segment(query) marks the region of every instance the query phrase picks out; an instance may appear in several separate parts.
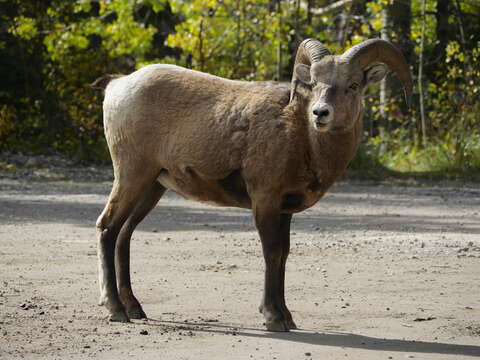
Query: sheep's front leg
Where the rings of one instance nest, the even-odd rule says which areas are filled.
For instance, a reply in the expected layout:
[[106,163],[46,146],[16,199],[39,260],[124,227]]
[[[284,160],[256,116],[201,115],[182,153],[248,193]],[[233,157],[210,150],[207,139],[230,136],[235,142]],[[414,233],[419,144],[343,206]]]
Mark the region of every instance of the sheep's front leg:
[[289,251],[290,243],[290,229],[291,215],[287,214],[280,214],[256,208],[254,211],[256,225],[261,239],[265,264],[265,275],[263,299],[260,307],[260,311],[264,316],[267,330],[272,331],[286,331],[297,328],[285,303],[284,290],[285,266]]

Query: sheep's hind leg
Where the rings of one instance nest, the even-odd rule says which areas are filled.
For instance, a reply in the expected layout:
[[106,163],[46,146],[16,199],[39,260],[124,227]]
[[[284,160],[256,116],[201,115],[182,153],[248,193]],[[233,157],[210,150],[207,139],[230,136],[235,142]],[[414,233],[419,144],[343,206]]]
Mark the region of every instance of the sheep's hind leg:
[[268,331],[287,331],[296,328],[291,315],[285,304],[284,295],[284,286],[285,264],[289,248],[289,236],[291,215],[274,213],[256,208],[254,211],[255,220],[261,239],[266,268],[265,269],[264,292],[262,302],[260,306],[260,312],[265,316],[265,324]]
[[130,319],[139,319],[147,317],[140,304],[134,295],[131,287],[130,270],[130,242],[132,234],[136,227],[155,206],[158,202],[166,190],[164,187],[155,181],[150,190],[146,192],[138,202],[135,208],[123,226],[118,236],[116,247],[116,252],[115,257],[116,261],[117,283],[120,300],[124,306],[127,314]]
[[[141,197],[144,188],[149,188],[156,178],[156,174],[150,174],[151,176],[145,173],[145,168],[140,169],[130,169],[129,173],[121,172],[115,179],[109,199],[102,213],[97,221],[98,245],[98,257],[100,296],[99,305],[105,305],[109,311],[111,321],[128,322],[129,320],[124,307],[119,298],[117,287],[115,269],[115,247],[118,234],[124,223]],[[141,178],[138,174],[142,174]]]

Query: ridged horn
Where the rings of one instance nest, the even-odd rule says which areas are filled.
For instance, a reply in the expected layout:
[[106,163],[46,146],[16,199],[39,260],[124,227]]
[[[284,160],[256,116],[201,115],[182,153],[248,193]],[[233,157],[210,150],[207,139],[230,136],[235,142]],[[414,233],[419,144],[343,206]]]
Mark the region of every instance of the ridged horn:
[[304,64],[309,66],[316,62],[318,62],[325,56],[331,54],[327,47],[317,40],[312,38],[309,38],[302,41],[297,50],[295,59],[294,68],[292,79],[290,99],[291,102],[295,93],[298,81],[295,72],[295,66],[298,64]]
[[373,62],[380,62],[384,63],[394,70],[397,76],[404,86],[405,97],[408,108],[410,107],[413,84],[409,68],[404,56],[399,49],[390,42],[380,39],[370,39],[354,46],[344,53],[340,58],[351,63],[357,61],[363,69],[364,68]]

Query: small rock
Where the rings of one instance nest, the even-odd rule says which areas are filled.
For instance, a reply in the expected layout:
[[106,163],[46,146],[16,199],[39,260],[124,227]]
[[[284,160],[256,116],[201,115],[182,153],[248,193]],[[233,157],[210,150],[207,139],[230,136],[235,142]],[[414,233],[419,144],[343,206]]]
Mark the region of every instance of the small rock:
[[311,356],[311,352],[305,352],[305,356],[309,356],[310,357]]
[[33,157],[29,158],[25,163],[25,166],[30,167],[34,167],[38,165],[38,159]]
[[217,319],[206,319],[203,321],[208,322],[219,322],[219,320]]
[[430,316],[425,318],[419,317],[415,318],[413,321],[417,322],[428,321],[435,320],[436,318],[437,317]]
[[148,331],[144,329],[142,330],[140,330],[139,334],[144,335],[148,335]]

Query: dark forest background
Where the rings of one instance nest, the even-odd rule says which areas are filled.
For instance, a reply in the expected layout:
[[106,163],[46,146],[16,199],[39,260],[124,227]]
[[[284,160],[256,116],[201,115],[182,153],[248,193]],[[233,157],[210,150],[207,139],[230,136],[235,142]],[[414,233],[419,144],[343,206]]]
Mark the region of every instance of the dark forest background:
[[359,153],[353,163],[353,168],[368,173],[378,168],[407,173],[435,173],[444,176],[462,177],[480,173],[480,0],[304,0],[109,0],[0,0],[0,151],[27,154],[63,154],[80,162],[108,162],[109,158],[103,135],[101,106],[102,94],[89,88],[88,84],[105,73],[129,73],[149,63],[172,63],[230,78],[252,80],[275,79],[289,81],[296,46],[306,37],[318,38],[337,54],[367,38],[382,37],[396,43],[408,59],[416,84],[412,110],[405,109],[399,82],[392,76],[366,95],[365,136]]

